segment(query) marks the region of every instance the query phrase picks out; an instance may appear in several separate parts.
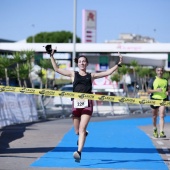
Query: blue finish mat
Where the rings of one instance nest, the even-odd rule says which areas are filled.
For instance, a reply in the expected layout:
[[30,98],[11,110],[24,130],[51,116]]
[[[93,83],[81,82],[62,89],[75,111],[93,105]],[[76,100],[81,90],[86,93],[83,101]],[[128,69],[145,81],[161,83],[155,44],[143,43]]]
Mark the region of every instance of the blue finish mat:
[[[158,153],[150,138],[141,130],[137,126],[150,125],[151,123],[151,118],[134,118],[136,119],[116,120],[107,121],[99,122],[90,122],[88,128],[89,134],[86,141],[82,154],[82,158],[80,163],[75,162],[72,156],[73,152],[77,150],[77,137],[74,132],[73,128],[66,134],[62,140],[55,149],[47,153],[43,156],[34,162],[31,166],[36,167],[76,168],[101,168],[124,169],[129,169],[162,170],[168,170],[167,165],[163,161],[161,157]],[[165,121],[170,123],[170,117],[166,115]]]

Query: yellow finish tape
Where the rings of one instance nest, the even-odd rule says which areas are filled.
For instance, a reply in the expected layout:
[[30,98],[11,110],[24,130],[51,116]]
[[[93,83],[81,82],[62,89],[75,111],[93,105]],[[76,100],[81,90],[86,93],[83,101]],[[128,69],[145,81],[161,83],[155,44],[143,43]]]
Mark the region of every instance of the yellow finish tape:
[[81,93],[73,92],[59,91],[44,89],[39,89],[20,87],[4,86],[0,86],[0,92],[12,92],[28,94],[42,95],[49,96],[58,96],[72,98],[86,99],[93,100],[106,101],[113,102],[117,102],[135,104],[153,105],[158,106],[170,106],[170,101],[156,100],[145,99],[137,98],[132,98],[117,96],[100,95],[94,94]]

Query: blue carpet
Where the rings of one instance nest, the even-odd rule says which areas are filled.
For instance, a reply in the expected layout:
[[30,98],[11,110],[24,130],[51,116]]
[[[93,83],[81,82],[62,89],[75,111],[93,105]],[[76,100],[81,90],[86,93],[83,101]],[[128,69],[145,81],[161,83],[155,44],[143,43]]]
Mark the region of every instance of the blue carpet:
[[[131,169],[160,170],[168,170],[167,165],[163,161],[161,157],[158,153],[151,140],[143,131],[138,128],[138,126],[149,125],[151,124],[151,118],[137,118],[133,119],[119,120],[115,120],[100,122],[90,122],[88,128],[89,134],[87,138],[85,146],[82,153],[82,159],[79,163],[75,162],[72,156],[73,152],[77,150],[77,144],[76,146],[77,137],[74,133],[73,128],[66,134],[62,140],[55,149],[47,153],[43,156],[34,162],[31,166],[36,167],[76,168],[101,168],[124,169]],[[165,121],[170,123],[170,117],[166,115]]]

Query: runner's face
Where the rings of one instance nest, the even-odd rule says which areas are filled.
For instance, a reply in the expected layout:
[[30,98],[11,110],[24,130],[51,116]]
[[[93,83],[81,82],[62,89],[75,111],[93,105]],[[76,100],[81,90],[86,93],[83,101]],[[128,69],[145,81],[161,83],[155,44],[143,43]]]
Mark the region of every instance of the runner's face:
[[78,65],[79,69],[86,69],[86,68],[88,64],[86,60],[86,58],[82,57],[81,56],[78,60]]
[[156,71],[156,73],[158,77],[162,77],[163,75],[163,69],[161,68],[157,68]]

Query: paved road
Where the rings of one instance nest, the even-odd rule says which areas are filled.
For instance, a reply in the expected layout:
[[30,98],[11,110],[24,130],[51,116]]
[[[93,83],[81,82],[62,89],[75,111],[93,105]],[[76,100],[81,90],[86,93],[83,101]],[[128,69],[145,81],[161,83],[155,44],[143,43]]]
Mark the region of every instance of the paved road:
[[[68,169],[63,166],[50,168],[48,167],[42,167],[44,168],[33,166],[29,166],[40,160],[41,162],[41,157],[46,153],[54,149],[58,144],[62,143],[63,139],[68,132],[71,133],[70,130],[72,127],[72,120],[68,118],[66,119],[53,119],[46,121],[41,121],[37,122],[11,126],[1,129],[0,144],[0,170],[34,170],[41,169],[45,170],[54,169],[58,170],[63,169]],[[169,143],[170,137],[170,123],[166,123],[165,130],[167,135],[167,139],[156,139],[152,138],[152,128],[151,124],[144,125],[144,127],[141,123],[139,127],[147,136],[151,137],[149,139],[154,145],[157,149],[161,158],[163,158],[158,162],[165,165],[162,167],[166,170],[165,166],[170,169],[170,141]],[[121,119],[122,120],[129,120],[138,118],[148,117],[152,115],[137,115],[127,116],[121,117],[123,116],[97,117],[93,117],[91,120],[92,125],[96,122],[104,122],[110,120],[116,121]],[[110,168],[109,166],[104,168],[100,168],[100,166],[97,167],[89,166],[89,168],[85,167],[80,168],[76,167],[77,170],[79,169],[83,170],[91,168],[94,170],[100,169],[117,169],[119,168]],[[133,138],[133,132],[128,134]],[[73,167],[69,167],[69,170],[76,169]],[[119,169],[127,169],[125,166]],[[129,133],[125,131],[124,133]],[[110,162],[108,165],[112,163]],[[169,115],[166,116],[169,117]]]

